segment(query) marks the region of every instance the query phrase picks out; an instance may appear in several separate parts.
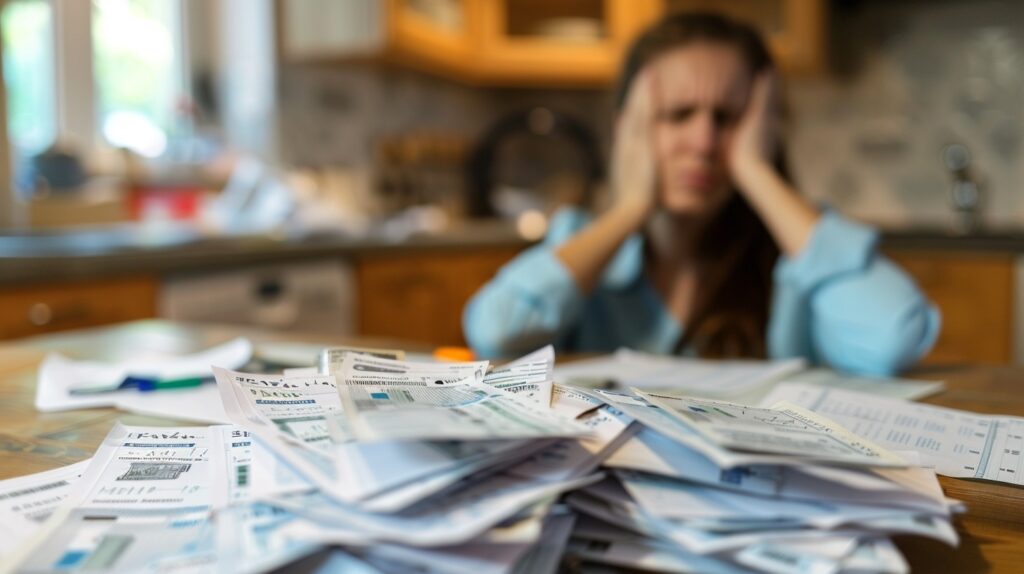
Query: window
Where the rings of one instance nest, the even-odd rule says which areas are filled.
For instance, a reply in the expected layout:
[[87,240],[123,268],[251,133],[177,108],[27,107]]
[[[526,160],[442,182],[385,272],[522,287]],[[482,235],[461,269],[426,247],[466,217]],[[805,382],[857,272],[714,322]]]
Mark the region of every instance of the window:
[[94,142],[128,148],[148,158],[166,157],[174,138],[189,126],[186,54],[183,40],[185,0],[57,0],[7,0],[1,13],[9,136],[16,153],[24,157],[38,153],[63,136],[84,147]]
[[40,152],[52,143],[56,134],[53,12],[51,4],[46,0],[13,0],[7,2],[0,13],[0,32],[3,38],[3,65],[7,99],[8,128],[11,144],[17,155],[30,155]]
[[143,156],[153,158],[163,155],[182,115],[185,90],[180,72],[183,50],[178,49],[181,9],[180,0],[93,0],[92,23],[93,62],[98,130],[105,141],[113,146],[129,148]]

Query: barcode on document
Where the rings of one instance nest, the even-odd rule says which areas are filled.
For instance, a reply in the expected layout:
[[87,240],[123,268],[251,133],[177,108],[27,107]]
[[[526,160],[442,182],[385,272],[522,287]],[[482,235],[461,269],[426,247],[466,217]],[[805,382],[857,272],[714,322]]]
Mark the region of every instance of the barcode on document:
[[69,486],[68,482],[64,480],[38,486],[12,491],[4,493],[0,493],[0,500],[12,498],[16,498],[21,496],[43,492],[57,488]]

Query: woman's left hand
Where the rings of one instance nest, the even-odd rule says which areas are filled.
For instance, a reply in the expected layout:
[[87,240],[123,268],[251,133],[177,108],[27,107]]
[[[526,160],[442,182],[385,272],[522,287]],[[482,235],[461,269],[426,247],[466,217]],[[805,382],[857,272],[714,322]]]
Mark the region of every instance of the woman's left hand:
[[729,172],[734,182],[742,189],[749,186],[758,173],[763,173],[763,169],[772,165],[778,143],[780,126],[778,99],[778,83],[773,72],[763,72],[755,79],[748,104],[736,127],[727,157]]
[[778,81],[772,72],[763,72],[756,78],[748,104],[734,131],[727,157],[728,167],[732,181],[764,223],[783,252],[790,257],[796,256],[807,243],[819,217],[817,210],[796,192],[775,166],[774,159],[781,145]]

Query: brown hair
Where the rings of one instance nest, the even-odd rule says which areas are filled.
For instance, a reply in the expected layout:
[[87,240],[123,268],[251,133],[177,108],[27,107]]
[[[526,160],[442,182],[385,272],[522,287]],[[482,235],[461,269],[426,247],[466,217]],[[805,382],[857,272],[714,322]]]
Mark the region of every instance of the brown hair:
[[[701,239],[697,251],[702,271],[695,298],[695,304],[676,352],[693,345],[700,357],[764,357],[772,287],[772,272],[779,253],[779,248],[763,223],[741,194],[734,192]],[[621,109],[635,77],[651,61],[671,50],[700,42],[720,44],[735,48],[747,65],[752,76],[774,67],[772,59],[758,32],[744,24],[717,14],[700,12],[672,14],[650,27],[633,44],[626,58],[616,93],[616,105]],[[781,175],[788,180],[789,174],[781,145],[773,162]]]

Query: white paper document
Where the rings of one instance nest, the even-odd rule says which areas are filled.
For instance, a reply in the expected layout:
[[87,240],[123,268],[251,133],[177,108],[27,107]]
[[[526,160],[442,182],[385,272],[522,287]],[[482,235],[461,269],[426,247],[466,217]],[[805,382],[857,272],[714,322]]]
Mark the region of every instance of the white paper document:
[[805,369],[806,363],[803,359],[790,359],[778,361],[731,360],[707,360],[657,355],[625,349],[620,349],[612,355],[572,362],[556,367],[554,375],[556,383],[586,386],[608,386],[620,389],[636,388],[661,390],[697,396],[720,397],[736,395]]
[[343,381],[339,388],[343,404],[356,438],[365,441],[396,440],[479,440],[569,437],[588,435],[588,429],[533,402],[483,383],[487,362],[423,364],[381,359],[364,355],[352,355],[346,359]]
[[[187,356],[173,357],[146,357],[115,363],[73,360],[56,353],[49,354],[40,366],[35,403],[37,409],[44,412],[96,407],[115,407],[129,412],[209,423],[227,423],[227,418],[213,384],[204,384],[198,387],[144,392],[134,389],[113,390],[129,375],[161,379],[208,378],[212,375],[210,367],[214,365],[234,369],[243,366],[252,356],[252,345],[248,340],[240,338],[207,350]],[[112,389],[107,391],[72,395],[72,389]]]
[[333,376],[289,377],[241,373],[215,368],[217,383],[228,414],[234,422],[248,429],[272,452],[312,485],[320,488],[323,493],[341,502],[369,505],[379,509],[401,507],[443,488],[491,463],[496,457],[515,456],[521,446],[513,441],[477,441],[453,444],[418,441],[382,441],[366,443],[357,442],[351,432]]
[[859,392],[896,399],[917,400],[941,392],[945,387],[945,383],[941,381],[927,381],[901,378],[856,376],[823,368],[812,368],[779,380],[779,384],[792,382],[808,384]]
[[569,495],[567,500],[571,506],[584,513],[604,521],[621,526],[642,534],[674,543],[688,551],[702,554],[732,552],[760,543],[822,542],[840,536],[858,539],[865,530],[880,533],[904,533],[926,536],[954,546],[957,542],[957,536],[947,517],[910,512],[896,513],[890,518],[876,518],[866,517],[852,525],[839,525],[835,529],[790,527],[780,524],[748,530],[706,530],[690,525],[686,521],[654,514],[651,508],[639,504],[615,481],[607,480]]
[[934,467],[937,473],[949,476],[984,479],[1020,485],[1024,483],[1024,419],[1017,417],[983,415],[942,407],[876,397],[861,393],[796,384],[786,384],[778,387],[766,398],[766,402],[783,400],[796,404],[834,420],[859,436],[895,450],[918,451],[922,465]]
[[575,387],[555,384],[552,391],[550,406],[557,413],[570,418],[577,418],[602,406],[604,402],[592,393]]
[[319,354],[318,359],[319,374],[330,375],[341,375],[343,371],[343,365],[345,357],[353,353],[360,354],[366,354],[374,357],[401,360],[406,358],[404,350],[400,350],[345,346],[340,347],[332,347],[323,349]]
[[173,553],[193,541],[206,526],[210,512],[244,499],[248,483],[248,462],[251,442],[245,431],[232,426],[192,427],[128,427],[117,424],[103,441],[72,493],[51,515],[41,530],[18,552],[13,561],[28,571],[87,569],[129,570],[138,568],[159,556]]
[[756,453],[738,452],[725,448],[681,421],[666,410],[659,407],[636,395],[597,390],[593,395],[621,410],[649,429],[656,431],[659,435],[677,443],[684,448],[692,450],[708,460],[716,469],[726,469],[754,465],[802,464],[802,460],[798,457]]
[[551,404],[553,385],[552,376],[555,357],[553,347],[549,345],[541,349],[502,366],[494,368],[485,375],[483,382],[515,395],[526,398],[546,407]]
[[856,465],[906,467],[904,460],[866,439],[851,433],[835,423],[797,406],[780,402],[769,408],[643,392],[638,390],[637,394],[723,447],[738,450],[780,454],[814,460]]
[[0,481],[0,559],[17,548],[31,535],[38,530],[50,515],[70,494],[91,460],[86,460],[74,464],[43,472]]
[[[834,529],[844,525],[857,524],[880,519],[902,517],[908,514],[907,508],[885,504],[884,499],[866,500],[855,503],[831,500],[826,497],[815,499],[801,499],[770,497],[720,489],[638,472],[620,471],[615,474],[633,499],[653,516],[685,522],[689,526],[716,532],[738,532],[758,529],[813,527],[823,529]],[[949,509],[942,505],[935,505],[932,514],[949,518]]]
[[744,466],[728,469],[724,469],[699,452],[667,437],[649,428],[643,427],[603,462],[606,468],[636,470],[723,488],[740,490],[767,495],[776,495],[781,489],[783,469],[773,466]]
[[605,405],[598,409],[585,414],[576,420],[591,430],[592,436],[579,439],[562,439],[525,461],[509,469],[510,474],[555,480],[566,480],[592,473],[610,453],[617,449],[635,433],[636,427],[632,425],[633,419],[611,405]]
[[413,546],[439,546],[460,544],[473,539],[500,522],[514,515],[525,507],[563,492],[585,486],[599,479],[600,475],[559,482],[551,482],[501,473],[493,475],[482,481],[477,481],[450,495],[429,499],[403,512],[389,515],[365,513],[343,505],[336,504],[318,495],[283,498],[275,503],[314,522],[297,522],[286,531],[295,538],[326,543],[364,545],[376,542],[391,541]]
[[584,515],[577,522],[567,549],[568,554],[595,563],[645,571],[686,574],[695,573],[748,574],[749,570],[737,566],[723,558],[702,555],[687,551],[671,543],[651,537],[643,537],[639,534]]

